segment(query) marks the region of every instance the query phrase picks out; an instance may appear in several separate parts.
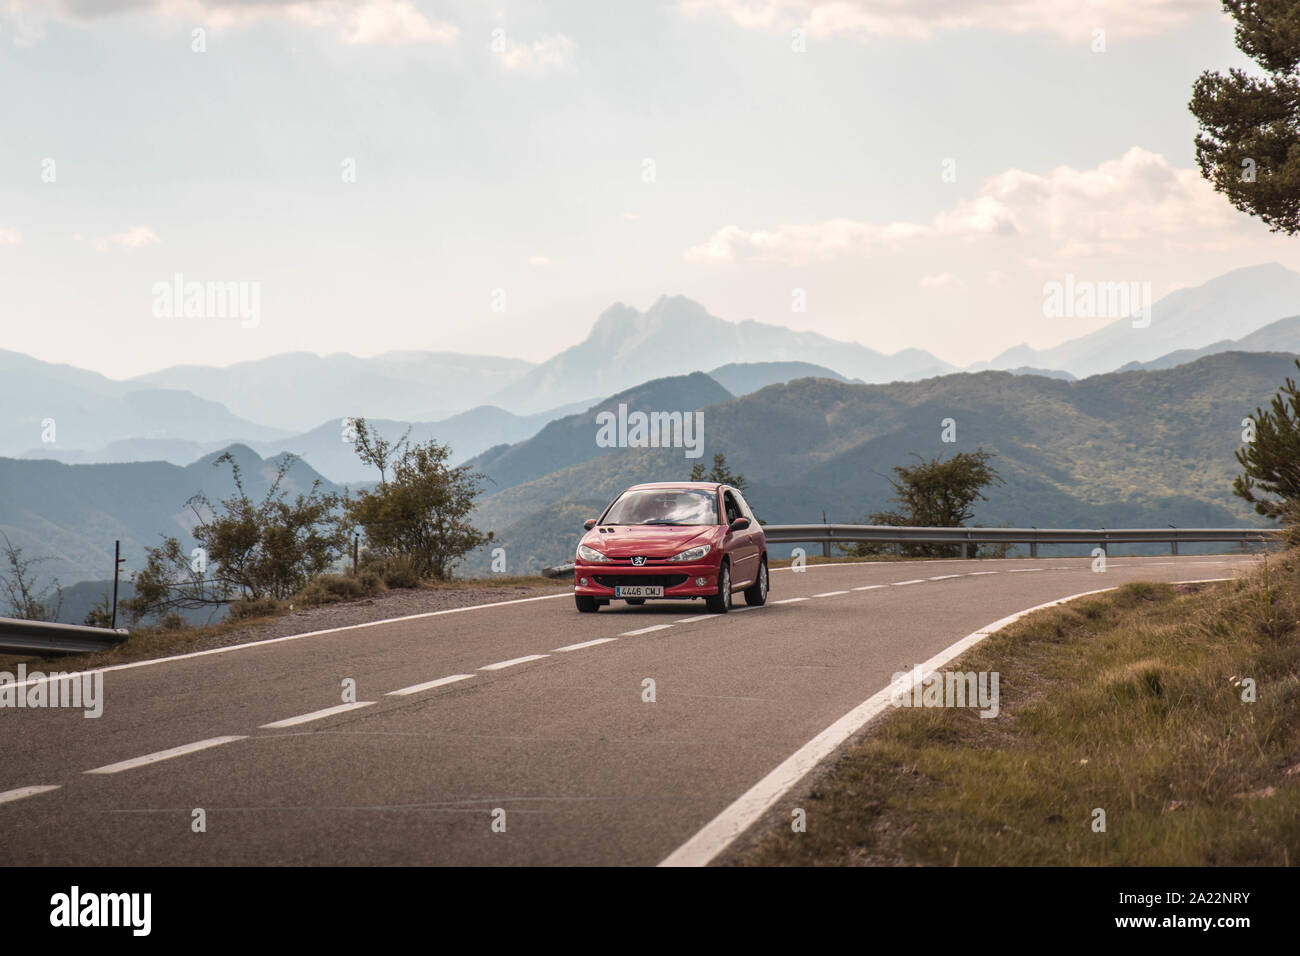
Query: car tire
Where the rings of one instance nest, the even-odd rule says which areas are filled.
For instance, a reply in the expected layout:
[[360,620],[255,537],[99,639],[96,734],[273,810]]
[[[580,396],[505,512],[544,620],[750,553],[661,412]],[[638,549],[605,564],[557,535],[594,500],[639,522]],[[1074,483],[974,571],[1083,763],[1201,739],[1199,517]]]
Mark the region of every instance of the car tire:
[[575,604],[578,611],[582,613],[596,613],[601,603],[595,598],[583,595],[575,595]]
[[769,583],[767,563],[765,557],[761,559],[758,574],[753,585],[744,591],[744,595],[747,605],[756,607],[764,605],[768,596]]
[[640,606],[646,604],[646,599],[642,598],[634,598],[630,599],[625,599],[627,604],[633,606]]
[[706,602],[707,610],[712,613],[726,613],[731,607],[731,579],[729,562],[724,560],[720,566],[718,576],[718,590],[717,594],[707,597]]

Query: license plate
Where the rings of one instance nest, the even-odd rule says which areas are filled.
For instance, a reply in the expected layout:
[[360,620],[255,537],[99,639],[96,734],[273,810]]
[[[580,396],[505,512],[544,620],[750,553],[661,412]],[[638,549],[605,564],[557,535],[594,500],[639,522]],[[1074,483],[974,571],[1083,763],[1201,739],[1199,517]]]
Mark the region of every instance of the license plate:
[[642,598],[663,597],[663,586],[616,586],[615,591],[615,596],[622,598]]

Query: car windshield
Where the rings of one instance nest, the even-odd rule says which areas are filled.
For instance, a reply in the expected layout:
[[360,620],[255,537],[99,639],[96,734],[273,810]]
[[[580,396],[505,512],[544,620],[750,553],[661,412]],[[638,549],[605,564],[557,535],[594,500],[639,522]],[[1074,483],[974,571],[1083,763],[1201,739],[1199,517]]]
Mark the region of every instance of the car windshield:
[[625,492],[613,503],[601,523],[607,525],[709,525],[718,523],[716,497],[712,491],[689,489],[646,489]]

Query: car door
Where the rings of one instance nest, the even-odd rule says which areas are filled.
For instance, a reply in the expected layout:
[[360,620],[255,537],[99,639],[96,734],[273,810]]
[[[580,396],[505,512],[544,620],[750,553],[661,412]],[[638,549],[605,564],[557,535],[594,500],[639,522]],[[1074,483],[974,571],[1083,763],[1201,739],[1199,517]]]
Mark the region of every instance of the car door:
[[[738,587],[752,584],[757,573],[759,550],[754,541],[753,523],[751,518],[751,528],[735,532],[728,532],[726,543],[728,553],[731,557],[733,583]],[[750,517],[739,503],[738,494],[729,488],[724,490],[723,496],[725,520],[728,525],[737,518]]]

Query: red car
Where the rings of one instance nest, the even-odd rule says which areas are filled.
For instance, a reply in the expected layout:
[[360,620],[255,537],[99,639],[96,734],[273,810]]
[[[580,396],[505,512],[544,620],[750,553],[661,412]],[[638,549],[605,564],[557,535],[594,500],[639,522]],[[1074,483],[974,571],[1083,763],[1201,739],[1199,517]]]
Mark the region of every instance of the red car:
[[575,603],[579,612],[590,613],[618,598],[639,606],[649,599],[705,599],[709,612],[724,613],[731,607],[733,592],[743,591],[747,605],[758,606],[766,602],[769,584],[765,535],[738,488],[711,482],[669,482],[635,485],[616,497],[599,519],[588,519],[575,558]]

